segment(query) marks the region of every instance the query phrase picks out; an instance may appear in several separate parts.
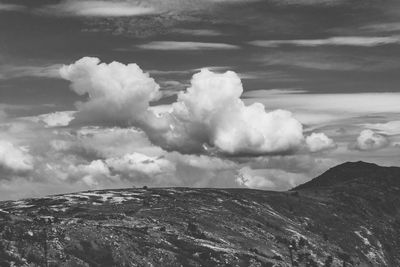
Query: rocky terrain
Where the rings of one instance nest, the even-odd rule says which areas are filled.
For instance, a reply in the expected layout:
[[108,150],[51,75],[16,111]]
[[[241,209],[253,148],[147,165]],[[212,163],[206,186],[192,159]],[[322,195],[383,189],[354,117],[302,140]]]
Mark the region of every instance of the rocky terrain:
[[138,189],[103,190],[51,196],[43,198],[0,202],[0,266],[227,266],[400,266],[400,168],[389,168],[361,162],[343,164],[329,170],[319,177],[288,192],[275,192],[245,189],[144,188]]

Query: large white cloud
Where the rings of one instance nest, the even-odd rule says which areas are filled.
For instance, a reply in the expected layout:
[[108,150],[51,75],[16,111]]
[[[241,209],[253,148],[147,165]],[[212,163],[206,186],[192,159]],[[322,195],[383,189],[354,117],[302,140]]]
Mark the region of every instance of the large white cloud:
[[159,97],[159,86],[135,64],[126,65],[116,62],[108,64],[100,63],[98,58],[84,58],[71,65],[63,67],[60,72],[62,77],[72,82],[72,89],[79,94],[88,94],[88,101],[81,103],[78,107],[77,120],[88,120],[92,123],[99,123],[123,125],[132,125],[142,128],[153,142],[169,150],[176,150],[186,152],[200,151],[205,145],[214,147],[227,154],[248,153],[253,154],[276,153],[284,153],[297,149],[303,142],[302,126],[288,111],[278,110],[267,112],[262,104],[258,103],[246,106],[240,98],[243,91],[241,80],[236,73],[230,71],[220,74],[204,69],[193,76],[190,87],[178,95],[177,102],[172,105],[172,111],[156,115],[149,107],[149,103]]
[[311,152],[317,152],[331,149],[336,148],[337,145],[335,143],[332,139],[328,137],[323,133],[312,133],[311,135],[306,137],[306,143],[308,147]]
[[246,106],[240,98],[243,91],[240,79],[236,73],[229,71],[219,75],[205,69],[193,76],[190,88],[178,95],[178,101],[174,104],[172,114],[179,122],[176,128],[183,127],[187,135],[195,137],[203,132],[203,137],[205,141],[225,152],[230,154],[243,153],[275,153],[286,152],[298,147],[303,142],[302,125],[293,118],[290,112],[282,110],[277,110],[270,112],[266,112],[263,105],[259,103]]
[[24,172],[29,171],[33,169],[33,158],[26,149],[17,146],[8,141],[0,140],[0,167],[1,167],[9,171],[16,172]]
[[85,57],[68,66],[63,66],[60,70],[61,77],[67,80],[71,81],[71,88],[79,95],[88,95],[88,101],[78,104],[78,112],[76,115],[76,120],[91,121],[97,123],[108,123],[128,125],[140,121],[146,120],[147,111],[150,101],[157,100],[160,96],[159,87],[149,75],[143,72],[137,64],[130,64],[126,65],[118,62],[113,62],[109,64],[101,63],[98,58]]
[[384,136],[373,131],[368,129],[361,131],[359,136],[358,136],[355,145],[354,143],[354,148],[356,149],[365,151],[370,150],[375,150],[380,149],[385,147],[389,144],[389,140]]
[[[0,140],[5,140],[21,153],[27,157],[26,164],[12,169],[1,166],[2,176],[0,180],[0,199],[10,199],[84,190],[106,188],[117,188],[148,185],[153,186],[233,187],[248,186],[261,186],[263,181],[244,184],[237,183],[235,180],[238,169],[249,166],[256,171],[252,176],[265,177],[273,182],[272,186],[263,188],[276,189],[286,189],[292,186],[292,181],[302,182],[301,175],[317,168],[326,169],[321,162],[309,163],[299,163],[298,154],[290,156],[242,156],[228,157],[212,152],[219,149],[207,145],[210,154],[185,154],[174,151],[170,152],[164,150],[159,146],[150,142],[145,132],[134,127],[109,127],[72,125],[60,127],[48,127],[40,120],[25,117],[21,118],[5,117],[4,121],[0,122]],[[182,118],[178,119],[173,106],[171,109],[158,110],[160,120],[167,124],[183,126],[178,132],[186,136],[185,128],[191,128],[194,123],[204,123],[203,120],[184,122]],[[181,141],[179,149],[186,147],[186,140],[177,138],[176,141]],[[290,180],[285,179],[284,172],[289,172]],[[202,131],[201,136],[208,136],[210,129],[206,129],[206,135]],[[148,133],[157,129],[148,126]],[[281,173],[269,169],[284,169]],[[212,113],[212,108],[206,112]],[[167,127],[167,133],[172,131]],[[29,146],[29,151],[24,148]]]

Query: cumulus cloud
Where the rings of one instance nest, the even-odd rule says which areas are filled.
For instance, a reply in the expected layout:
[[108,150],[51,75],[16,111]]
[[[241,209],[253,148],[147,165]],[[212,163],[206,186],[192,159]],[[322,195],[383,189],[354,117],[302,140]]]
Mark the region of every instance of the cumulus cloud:
[[113,62],[109,64],[101,63],[99,59],[95,58],[85,57],[68,66],[63,66],[60,70],[61,77],[67,80],[71,81],[71,87],[78,95],[88,95],[88,100],[77,105],[78,111],[75,118],[79,121],[89,121],[97,123],[109,123],[127,125],[139,122],[145,120],[147,115],[150,102],[156,100],[160,97],[159,86],[149,75],[143,72],[137,64],[130,64],[126,65],[118,62]]
[[168,150],[176,150],[186,152],[201,151],[206,146],[214,147],[224,153],[232,154],[243,153],[255,154],[274,153],[286,153],[297,149],[304,141],[301,124],[288,111],[278,110],[266,112],[263,104],[257,103],[246,106],[240,98],[243,91],[242,83],[237,74],[231,71],[220,74],[204,69],[193,76],[190,87],[184,92],[179,93],[177,101],[172,106],[170,111],[158,115],[148,106],[150,102],[159,98],[159,86],[135,64],[126,65],[116,62],[108,64],[102,63],[96,58],[84,58],[71,65],[65,66],[60,71],[62,77],[72,82],[71,88],[80,95],[88,94],[88,101],[78,104],[77,120],[85,120],[95,123],[99,123],[123,125],[133,125],[142,129],[146,132],[151,141]]
[[[56,129],[59,133],[52,137],[51,145],[41,161],[42,165],[36,175],[42,177],[49,177],[73,184],[80,188],[100,188],[128,186],[135,185],[140,186],[144,185],[159,186],[204,186],[219,185],[230,186],[235,185],[232,178],[236,164],[228,160],[202,155],[186,155],[175,152],[168,152],[150,143],[142,131],[131,128],[113,128],[85,127],[71,133],[64,128]],[[219,180],[220,173],[231,173],[222,177],[229,177]],[[93,163],[98,171],[90,171],[94,168],[87,167]]]
[[[82,190],[106,188],[116,188],[147,185],[152,186],[234,187],[246,187],[276,190],[285,190],[304,181],[308,178],[315,176],[335,164],[325,159],[316,159],[314,155],[297,154],[288,156],[268,155],[255,157],[251,156],[237,155],[233,157],[205,154],[185,154],[177,152],[168,152],[149,142],[146,134],[140,129],[129,127],[125,128],[92,126],[78,127],[62,127],[52,128],[46,127],[43,123],[30,120],[11,118],[0,124],[0,139],[13,143],[15,148],[35,156],[29,167],[25,168],[30,174],[24,172],[21,167],[19,171],[7,169],[6,179],[0,179],[0,199],[5,199],[36,196]],[[250,168],[241,184],[236,178],[239,170],[246,167]],[[29,146],[29,152],[23,148]],[[171,112],[165,111],[171,116]],[[0,169],[5,170],[3,165]]]
[[368,129],[361,131],[359,136],[358,136],[355,144],[353,145],[355,149],[364,151],[373,150],[377,150],[385,147],[389,144],[389,140],[384,136],[373,131]]
[[229,71],[222,74],[214,73],[204,69],[199,73],[195,74],[187,91],[179,93],[177,102],[173,104],[173,110],[171,114],[174,120],[170,141],[177,143],[181,140],[196,140],[200,143],[206,143],[216,147],[222,151],[229,154],[244,153],[260,154],[265,153],[282,153],[295,149],[303,142],[302,125],[293,118],[290,112],[282,110],[267,112],[262,104],[256,103],[246,106],[240,98],[243,91],[240,79],[236,73]]
[[293,173],[278,169],[253,169],[247,166],[238,170],[236,177],[236,181],[239,185],[251,188],[259,189],[276,190],[286,190],[306,181],[307,177],[303,174],[297,173]]
[[179,186],[209,187],[235,187],[236,185],[234,178],[236,171],[238,167],[237,163],[227,159],[212,156],[202,155],[195,155],[181,154],[177,152],[171,152],[165,155],[165,158],[174,163],[175,171],[170,177],[170,181]]
[[305,141],[308,148],[311,152],[317,152],[336,148],[337,146],[333,140],[325,135],[324,133],[312,133],[311,135],[306,137]]
[[16,146],[10,142],[2,140],[0,140],[0,167],[6,170],[18,173],[23,172],[29,171],[33,169],[33,158],[25,148],[20,147]]
[[[105,158],[104,162],[108,167],[112,174],[119,176],[121,180],[125,180],[136,185],[171,186],[188,186],[209,187],[214,185],[227,186],[235,186],[234,175],[237,165],[233,161],[202,155],[186,155],[175,152],[165,152],[159,156],[148,156],[141,153],[134,152],[118,157]],[[224,178],[224,174],[228,174],[229,179]]]
[[[269,155],[258,157],[248,156],[242,162],[243,156],[228,157],[218,154],[185,154],[173,151],[169,152],[150,142],[146,133],[142,129],[131,127],[77,126],[59,127],[49,127],[40,121],[26,118],[6,118],[4,122],[0,123],[0,139],[12,144],[15,149],[27,156],[26,164],[19,167],[10,168],[11,163],[7,163],[8,167],[1,166],[5,179],[0,179],[0,199],[5,199],[36,196],[82,190],[106,188],[116,188],[147,185],[152,186],[184,186],[207,187],[237,187],[246,186],[235,181],[237,170],[253,162],[256,169],[278,169],[280,164],[259,162],[258,166],[254,161],[263,158],[267,159],[278,157]],[[169,122],[176,116],[172,110],[159,111],[159,119]],[[291,186],[285,179],[281,184],[278,180],[273,180],[276,187],[267,187],[271,189],[286,189]],[[266,175],[267,171],[261,172],[257,170],[254,176],[267,177],[282,177],[277,174],[272,176],[273,171],[269,172],[270,176]],[[287,164],[293,168],[286,172],[294,172],[299,168],[292,162]],[[300,169],[308,171],[314,168],[309,166]],[[183,121],[177,120],[174,125],[182,125]],[[10,155],[8,148],[2,155]],[[23,192],[18,192],[19,186],[23,187]],[[219,149],[208,145],[210,150]],[[180,146],[185,147],[184,141]],[[11,159],[18,159],[16,155]],[[29,151],[24,148],[29,146]]]
[[[2,127],[2,131],[9,131],[9,137],[14,137],[19,149],[24,150],[21,144],[30,148],[29,153],[35,156],[34,168],[30,169],[28,175],[9,170],[8,174],[12,179],[0,179],[0,199],[5,199],[36,196],[82,190],[106,188],[116,188],[147,185],[152,186],[183,186],[206,187],[248,187],[284,190],[304,181],[303,177],[314,177],[303,174],[310,172],[316,168],[326,169],[326,163],[319,161],[312,161],[313,157],[301,160],[298,155],[286,156],[234,157],[213,156],[202,154],[184,154],[177,152],[168,152],[155,145],[151,144],[144,133],[139,129],[130,128],[86,127],[74,129],[64,127],[58,128],[47,128],[41,123],[21,120],[21,124],[25,121],[25,126],[16,126],[17,122],[13,118],[12,129]],[[253,182],[239,183],[235,180],[238,170],[246,166],[252,167],[251,176]],[[254,181],[253,176],[263,177],[258,182]],[[23,192],[18,192],[18,185],[23,186]]]
[[236,178],[236,182],[241,185],[243,185],[252,188],[273,188],[275,184],[271,181],[262,176],[254,175],[251,174],[251,168],[247,167],[243,167],[245,168],[240,169]]
[[159,174],[173,171],[174,167],[172,163],[162,157],[150,157],[140,153],[131,153],[125,155],[121,157],[111,158],[106,159],[106,164],[116,172],[124,173],[130,175],[137,173],[143,173],[147,175],[154,176]]
[[67,126],[74,118],[75,111],[58,111],[60,112],[56,112],[45,114],[40,115],[35,118],[36,121],[40,121],[44,123],[46,128],[47,127],[52,127]]
[[[234,162],[213,157],[192,155],[185,155],[175,152],[167,152],[163,151],[160,156],[149,156],[141,153],[135,152],[128,153],[124,155],[97,159],[84,163],[73,165],[68,165],[66,161],[61,164],[57,161],[47,165],[47,176],[52,175],[54,180],[57,178],[63,180],[67,183],[75,183],[90,188],[108,187],[117,185],[124,186],[129,186],[134,185],[141,186],[145,185],[158,186],[201,186],[209,187],[213,185],[234,186],[236,185],[233,178],[237,166]],[[224,178],[220,181],[221,173],[229,174],[229,179]]]
[[60,133],[52,138],[50,142],[51,149],[59,153],[78,155],[83,158],[90,161],[99,158],[106,159],[104,158],[120,157],[130,153],[133,151],[150,156],[158,156],[164,153],[160,147],[152,145],[143,131],[132,128],[121,128],[115,127],[111,128],[93,127],[83,127],[72,132],[60,130]]
[[195,50],[216,49],[239,49],[239,47],[235,45],[222,43],[215,43],[195,42],[173,41],[154,41],[152,42],[136,46],[139,47],[137,48],[152,50]]
[[99,184],[98,178],[101,177],[106,177],[107,179],[111,177],[110,172],[107,166],[103,161],[99,160],[95,160],[90,163],[90,164],[86,165],[82,165],[78,166],[78,169],[84,173],[84,175],[82,179],[87,185],[91,187],[98,186]]

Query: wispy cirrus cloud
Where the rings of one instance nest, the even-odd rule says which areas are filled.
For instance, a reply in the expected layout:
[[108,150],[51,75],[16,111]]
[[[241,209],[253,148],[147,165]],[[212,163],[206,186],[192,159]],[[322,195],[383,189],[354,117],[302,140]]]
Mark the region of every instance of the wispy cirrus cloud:
[[362,124],[361,126],[365,127],[365,128],[373,130],[381,134],[390,135],[400,135],[400,120],[395,120],[397,121],[391,121],[383,123],[370,123]]
[[289,91],[290,95],[286,91],[274,90],[258,90],[254,91],[245,92],[244,96],[253,98],[253,101],[261,101],[266,104],[267,107],[274,108],[278,106],[289,106],[295,109],[302,108],[310,110],[318,110],[335,111],[345,113],[361,113],[366,114],[381,113],[400,112],[400,106],[396,103],[400,103],[400,93],[370,93],[326,94],[308,94],[303,91],[299,93],[295,93],[295,91]]
[[207,69],[211,71],[218,72],[225,72],[225,71],[234,69],[234,67],[230,66],[203,66],[205,67],[189,69],[177,70],[156,70],[158,69],[150,70],[145,70],[148,72],[153,75],[167,76],[170,75],[184,75],[182,76],[188,75],[192,75],[197,72],[201,71],[203,69]]
[[236,45],[223,43],[196,42],[174,41],[155,41],[147,43],[136,46],[139,48],[149,50],[212,50],[216,49],[223,50],[239,49],[240,47]]
[[[206,9],[224,3],[240,2],[249,0],[222,0],[217,1],[211,0],[198,1],[194,0],[188,0],[184,1],[178,0],[166,0],[162,1],[158,0],[150,0],[146,1],[136,0],[131,0],[127,1],[121,0],[112,1],[100,0],[85,0],[81,1],[77,0],[62,0],[60,3],[47,5],[44,6],[35,10],[36,13],[54,16],[71,16],[94,17],[128,17],[159,14],[166,13],[175,14],[179,14],[183,11]],[[202,35],[206,32],[196,32]],[[210,31],[205,35],[209,35],[211,31]],[[251,0],[249,1],[259,1],[257,0]]]
[[371,31],[386,32],[393,32],[400,31],[400,22],[392,22],[388,23],[381,23],[371,24],[360,27],[361,30]]
[[24,7],[20,5],[12,4],[10,4],[0,3],[0,12],[3,11],[19,11],[24,9]]
[[314,70],[323,71],[335,71],[344,72],[351,71],[374,72],[380,71],[393,70],[399,67],[399,62],[389,54],[385,53],[386,49],[376,49],[367,56],[364,55],[365,51],[359,53],[360,49],[356,51],[357,47],[353,47],[355,51],[350,51],[346,49],[336,49],[333,47],[319,47],[322,49],[310,49],[310,47],[294,47],[290,49],[278,48],[272,52],[261,51],[251,58],[253,62],[267,66],[281,66],[295,68],[312,71]]
[[60,3],[52,5],[48,5],[42,8],[37,10],[38,13],[48,15],[71,16],[98,17],[117,17],[136,16],[152,14],[158,13],[153,7],[144,5],[144,4],[137,2],[108,1],[83,1],[65,0]]
[[59,64],[53,64],[55,65],[39,66],[40,65],[34,66],[28,66],[8,65],[4,65],[0,66],[0,79],[9,79],[21,77],[31,77],[54,78],[61,78],[59,74],[59,68],[62,66]]
[[371,64],[364,64],[367,62],[372,60],[370,59],[351,58],[331,53],[322,53],[318,51],[278,51],[275,53],[270,53],[268,54],[264,53],[253,58],[253,61],[268,66],[287,66],[311,70],[334,71],[348,71],[362,69],[366,69],[366,70],[378,68],[382,68],[383,63],[375,62],[373,63],[378,63],[371,66]]
[[289,5],[298,6],[334,6],[346,3],[346,0],[271,0],[271,2],[280,5]]
[[223,33],[213,29],[188,29],[183,28],[179,29],[174,29],[173,31],[174,33],[178,33],[184,35],[204,36],[218,36],[223,35]]
[[250,41],[249,43],[256,46],[272,48],[273,47],[277,47],[285,45],[300,46],[308,47],[325,46],[348,46],[371,47],[380,46],[384,45],[393,44],[400,44],[400,36],[395,35],[397,36],[377,37],[355,36],[333,37],[328,38],[324,39],[308,39],[286,40],[260,40]]
[[396,114],[400,113],[400,106],[396,103],[400,103],[400,93],[360,93],[338,94],[311,94],[302,92],[296,93],[289,93],[272,90],[257,90],[244,93],[244,101],[249,104],[255,102],[263,103],[269,109],[273,109],[281,107],[290,109],[295,115],[295,117],[303,123],[309,125],[318,124],[373,114]]

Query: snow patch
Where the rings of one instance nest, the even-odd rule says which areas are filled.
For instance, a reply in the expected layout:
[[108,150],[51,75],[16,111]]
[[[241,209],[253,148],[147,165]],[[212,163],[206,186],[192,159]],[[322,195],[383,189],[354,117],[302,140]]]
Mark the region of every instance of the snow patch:
[[381,243],[380,243],[378,239],[376,242],[376,246],[372,245],[369,239],[361,234],[364,232],[369,236],[372,236],[372,232],[365,227],[361,227],[361,231],[354,231],[354,232],[363,242],[363,243],[366,247],[367,252],[365,254],[368,259],[373,263],[378,266],[383,264],[385,266],[387,265],[385,257]]
[[371,244],[368,239],[369,238],[367,238],[363,236],[362,235],[360,231],[354,231],[355,234],[363,241],[364,245],[369,246],[371,246]]

